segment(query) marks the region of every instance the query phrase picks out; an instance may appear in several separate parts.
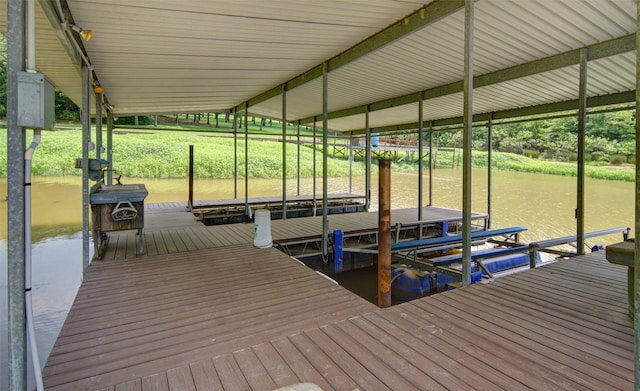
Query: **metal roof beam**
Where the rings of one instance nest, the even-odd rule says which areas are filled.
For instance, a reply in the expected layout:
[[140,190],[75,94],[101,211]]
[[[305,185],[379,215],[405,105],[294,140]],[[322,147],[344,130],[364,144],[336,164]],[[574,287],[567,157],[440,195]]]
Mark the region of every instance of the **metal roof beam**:
[[[488,121],[490,117],[495,125],[500,124],[499,120],[503,119],[518,118],[555,113],[566,111],[574,111],[578,109],[579,102],[578,99],[571,100],[522,108],[499,111],[492,113],[481,113],[473,115],[473,122],[483,122]],[[625,92],[587,98],[587,108],[598,107],[634,102],[635,98],[635,91],[629,91]],[[371,128],[371,132],[378,133],[392,132],[411,129],[418,129],[419,122],[408,123],[381,127]],[[424,121],[424,126],[441,127],[445,126],[462,125],[462,116],[429,121]],[[351,134],[364,134],[365,129],[358,129],[351,132]],[[534,121],[543,118],[535,118]]]
[[[475,77],[473,82],[474,88],[478,88],[550,71],[578,64],[580,63],[580,48],[570,51],[522,64]],[[588,46],[589,60],[591,61],[635,50],[635,34],[625,36]],[[417,102],[420,91],[370,104],[370,110],[375,111],[404,105]],[[463,80],[447,84],[423,91],[425,100],[463,92]],[[334,119],[352,115],[364,113],[367,105],[362,105],[333,112],[329,114],[330,119]],[[301,124],[311,122],[313,117],[300,119]]]
[[[360,58],[388,44],[428,25],[454,12],[464,8],[464,0],[436,0],[424,6],[391,25],[364,40],[332,58],[327,61],[329,72]],[[321,64],[286,82],[289,90],[323,76],[323,65]],[[279,95],[281,91],[282,83],[249,100],[249,104],[253,106]],[[244,103],[237,108],[241,109]]]

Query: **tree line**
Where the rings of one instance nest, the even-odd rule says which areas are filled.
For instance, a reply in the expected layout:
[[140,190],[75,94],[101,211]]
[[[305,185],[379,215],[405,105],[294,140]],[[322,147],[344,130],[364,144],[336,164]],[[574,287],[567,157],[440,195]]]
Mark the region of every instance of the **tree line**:
[[[492,126],[492,150],[519,154],[534,158],[540,158],[548,160],[569,161],[577,161],[578,129],[577,116],[570,116],[562,118],[545,119]],[[635,164],[635,109],[589,114],[585,125],[585,160],[589,162],[618,165],[625,163]],[[438,136],[438,142],[440,146],[454,147],[462,147],[462,131],[442,132]],[[476,127],[473,132],[472,141],[474,150],[487,151],[488,147],[487,131],[480,127]]]

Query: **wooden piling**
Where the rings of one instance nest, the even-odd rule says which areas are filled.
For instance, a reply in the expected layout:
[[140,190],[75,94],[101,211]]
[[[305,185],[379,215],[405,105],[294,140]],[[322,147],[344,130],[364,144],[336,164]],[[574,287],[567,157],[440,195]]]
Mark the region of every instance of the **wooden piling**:
[[378,307],[385,308],[391,306],[391,225],[390,168],[391,164],[390,160],[379,160],[379,221],[378,244]]

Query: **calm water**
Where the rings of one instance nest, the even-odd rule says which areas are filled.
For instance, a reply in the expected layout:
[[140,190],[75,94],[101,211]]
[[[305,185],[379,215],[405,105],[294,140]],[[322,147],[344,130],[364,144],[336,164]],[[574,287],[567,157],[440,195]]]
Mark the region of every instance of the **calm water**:
[[[43,366],[51,349],[81,282],[82,254],[81,231],[81,186],[79,177],[46,178],[36,177],[33,182],[33,298],[40,358]],[[528,231],[521,236],[524,242],[575,234],[576,178],[500,171],[493,172],[492,224],[493,228],[516,225],[528,226]],[[632,226],[634,219],[634,184],[630,183],[587,179],[586,185],[586,232],[620,226]],[[433,185],[433,205],[460,209],[462,204],[461,168],[434,170]],[[144,183],[149,191],[146,203],[187,200],[187,179],[143,180],[123,178],[123,184]],[[392,173],[392,204],[394,208],[417,207],[417,174]],[[234,180],[196,180],[194,198],[202,200],[234,197]],[[6,297],[6,240],[7,236],[6,179],[0,179],[0,198],[4,204],[0,209],[0,291],[2,297]],[[485,170],[473,169],[474,195],[472,201],[472,210],[480,212],[487,212],[487,182]],[[281,180],[250,180],[250,197],[281,195]],[[7,379],[6,314],[6,299],[0,302],[0,329],[3,334],[0,340],[0,379]],[[328,183],[330,193],[349,192],[349,178],[333,178]],[[588,244],[610,244],[621,240],[621,234],[593,239]],[[364,177],[354,177],[350,191],[364,194]],[[300,194],[311,194],[313,190],[313,179],[303,179],[300,184]],[[373,207],[377,209],[377,177],[372,179]],[[296,179],[289,179],[287,185],[289,195],[297,194]],[[428,203],[428,173],[424,178],[423,203]],[[244,182],[237,182],[238,197],[244,197]],[[321,195],[322,183],[319,179],[316,185],[317,193]],[[0,382],[0,389],[6,388]]]

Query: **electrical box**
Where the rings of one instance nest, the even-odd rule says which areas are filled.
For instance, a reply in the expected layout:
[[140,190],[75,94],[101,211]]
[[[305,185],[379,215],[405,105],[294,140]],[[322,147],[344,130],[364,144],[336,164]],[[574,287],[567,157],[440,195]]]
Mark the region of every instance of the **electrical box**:
[[18,125],[22,127],[34,129],[53,129],[55,124],[55,90],[53,85],[42,73],[22,72],[18,72]]

